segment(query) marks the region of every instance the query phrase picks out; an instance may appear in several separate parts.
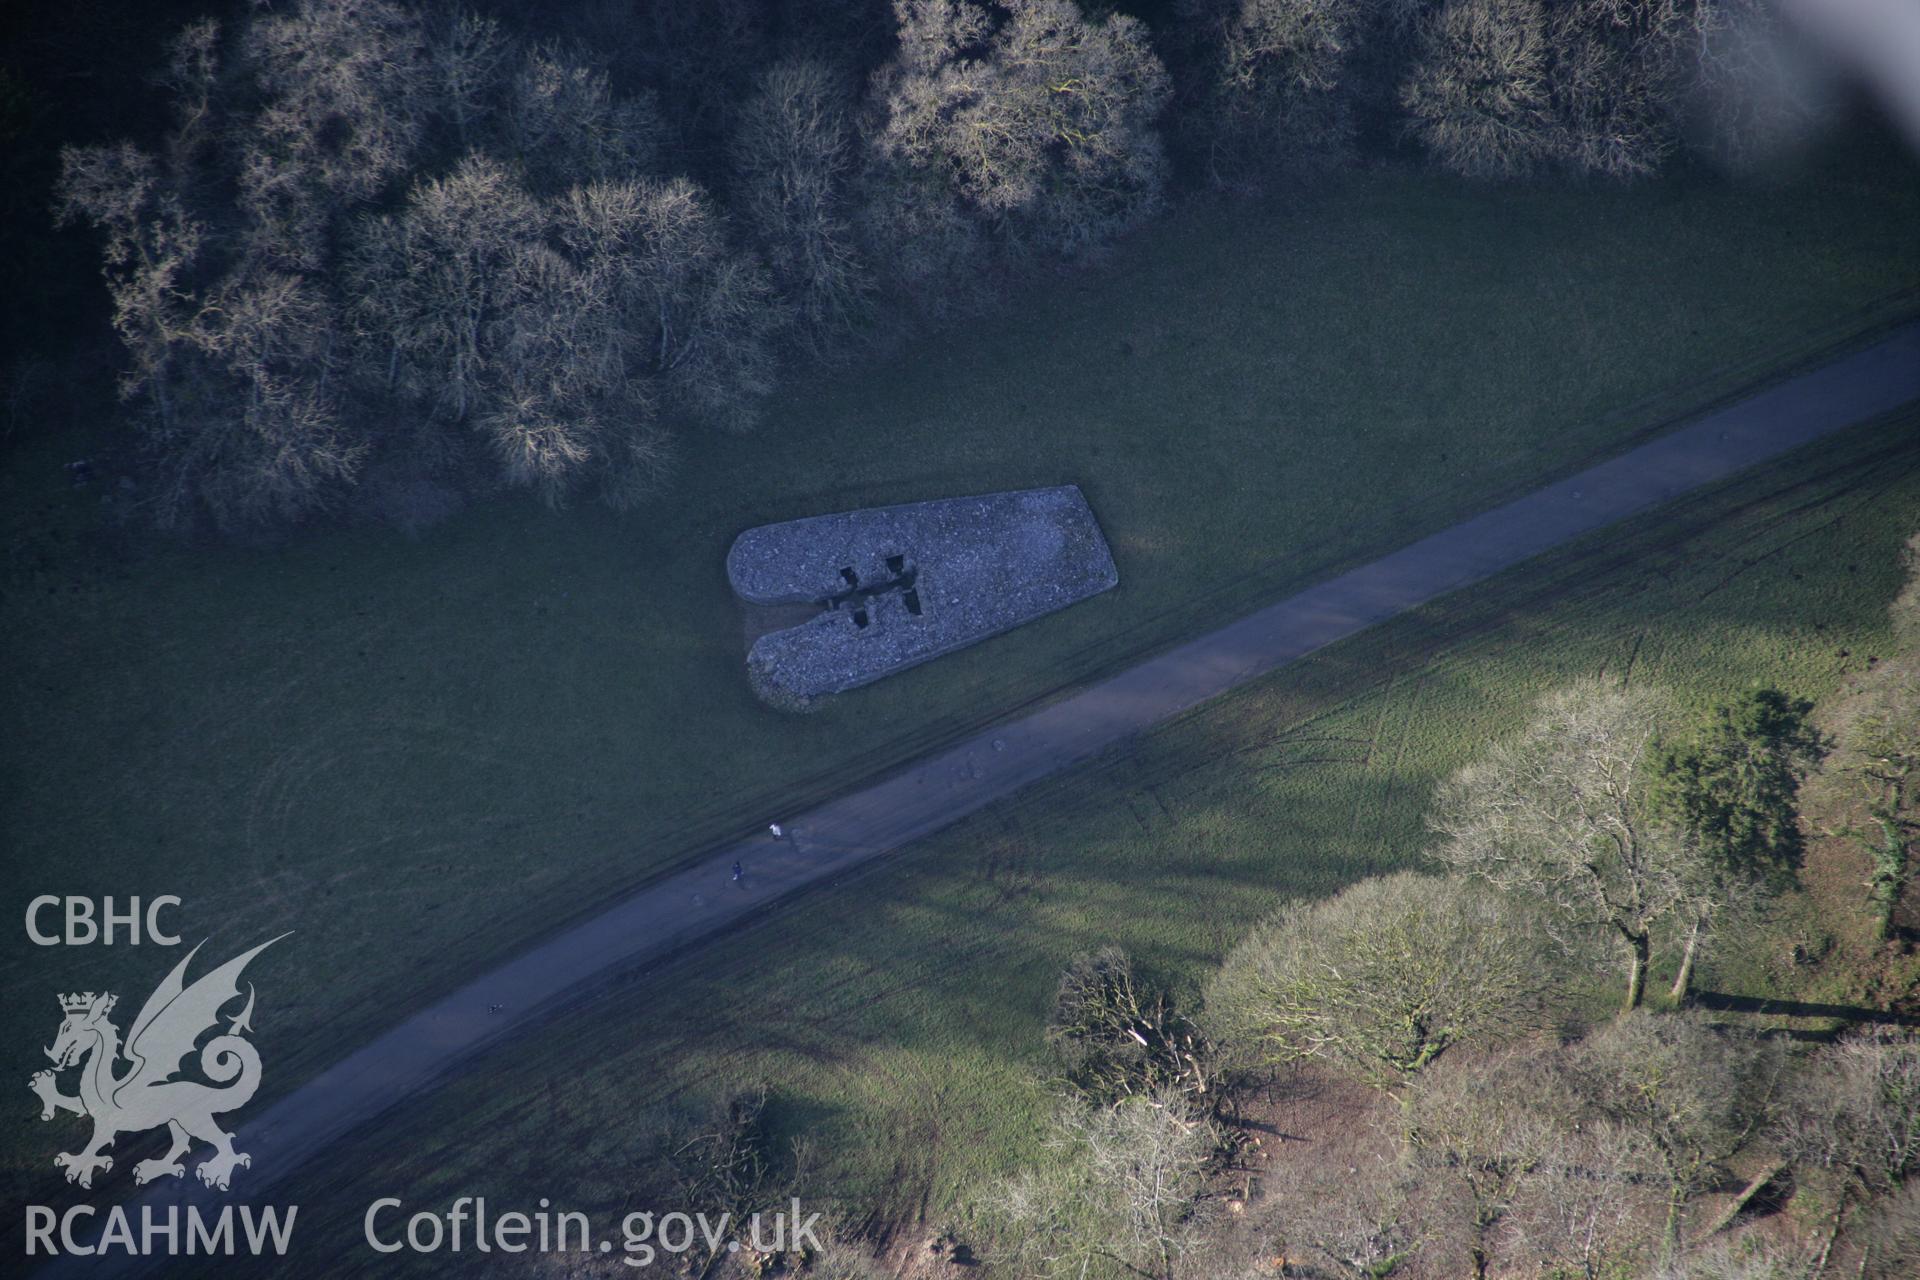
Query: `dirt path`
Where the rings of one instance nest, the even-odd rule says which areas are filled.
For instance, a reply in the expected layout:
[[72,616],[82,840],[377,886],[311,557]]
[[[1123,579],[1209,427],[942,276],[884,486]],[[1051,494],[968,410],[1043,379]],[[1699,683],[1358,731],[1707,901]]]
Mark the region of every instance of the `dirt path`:
[[[763,839],[716,850],[705,861],[650,885],[445,997],[348,1056],[241,1126],[236,1145],[254,1158],[244,1176],[250,1200],[353,1129],[432,1083],[442,1072],[545,1015],[596,981],[658,961],[808,886],[892,851],[1285,663],[1579,537],[1920,398],[1920,324],[1914,322],[1862,351],[1774,386],[1638,448],[1276,603],[1006,725],[978,734],[855,792],[788,819],[789,840]],[[206,1195],[189,1177],[146,1198],[164,1203]],[[742,883],[729,877],[736,859],[747,868]]]

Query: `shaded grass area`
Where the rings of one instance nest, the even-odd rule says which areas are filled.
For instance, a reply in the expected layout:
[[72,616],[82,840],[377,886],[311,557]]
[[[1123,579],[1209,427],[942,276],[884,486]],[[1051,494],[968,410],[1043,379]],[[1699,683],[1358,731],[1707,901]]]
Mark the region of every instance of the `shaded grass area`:
[[[1762,682],[1819,697],[1889,644],[1884,607],[1899,583],[1898,548],[1920,518],[1920,417],[1912,414],[1816,447],[1691,502],[1586,540],[1322,652],[775,914],[772,918],[614,990],[462,1072],[438,1093],[352,1143],[286,1194],[302,1204],[309,1259],[362,1259],[358,1216],[377,1194],[403,1195],[411,1210],[478,1193],[502,1207],[542,1197],[595,1214],[607,1231],[636,1203],[635,1173],[659,1115],[741,1086],[769,1082],[779,1125],[823,1155],[809,1197],[870,1231],[925,1236],[963,1216],[971,1194],[1016,1166],[1046,1157],[1036,1133],[1050,1105],[1041,1035],[1060,968],[1075,953],[1114,943],[1187,1000],[1248,925],[1288,895],[1320,896],[1367,874],[1417,863],[1432,784],[1523,719],[1538,694],[1583,674],[1658,684],[1695,709]],[[1702,985],[1734,1000],[1781,994],[1776,976],[1732,948],[1706,957]]]
[[[431,995],[599,900],[726,836],[755,828],[957,733],[1476,511],[1911,307],[1920,278],[1920,180],[1908,160],[1862,152],[1767,192],[1686,176],[1627,189],[1485,188],[1400,171],[1354,176],[1276,205],[1194,206],[1126,245],[1102,271],[1036,284],[993,316],[783,394],[760,436],[690,440],[676,485],[646,512],[544,512],[516,500],[473,510],[410,544],[380,530],[317,531],[278,548],[109,555],[91,535],[93,495],[65,493],[57,455],[25,448],[0,479],[8,538],[0,818],[16,911],[32,892],[183,897],[178,930],[226,955],[290,928],[299,932],[259,962],[267,1094],[283,1090]],[[1068,481],[1082,485],[1112,542],[1123,587],[1038,625],[858,693],[809,718],[782,717],[753,702],[742,674],[742,625],[720,571],[728,541],[749,524],[850,507]],[[33,950],[15,930],[0,955],[9,1060],[23,1079],[56,1020],[54,989],[114,989],[136,1002],[171,962],[163,952]],[[0,1119],[0,1152],[11,1187],[43,1186],[51,1141],[25,1104]],[[1030,892],[1030,839],[1010,828],[992,891],[1013,903]],[[1114,885],[1113,910],[1146,886]]]

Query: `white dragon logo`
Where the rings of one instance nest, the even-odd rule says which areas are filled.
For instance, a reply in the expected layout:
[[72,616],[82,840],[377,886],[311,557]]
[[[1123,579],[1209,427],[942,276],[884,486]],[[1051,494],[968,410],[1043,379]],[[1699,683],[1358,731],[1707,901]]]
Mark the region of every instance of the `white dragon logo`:
[[[214,1036],[199,1050],[200,1071],[215,1084],[173,1078],[204,1032],[217,1027],[221,1008],[239,995],[238,978],[247,963],[279,937],[243,953],[186,987],[183,977],[199,946],[182,959],[146,1002],[133,1023],[123,1050],[118,1030],[108,1018],[118,997],[88,992],[60,997],[64,1018],[54,1045],[45,1051],[56,1067],[33,1074],[29,1086],[42,1100],[44,1121],[63,1111],[92,1118],[93,1136],[82,1150],[53,1157],[68,1181],[90,1189],[94,1172],[111,1170],[113,1160],[102,1153],[121,1134],[167,1125],[172,1145],[163,1158],[140,1161],[134,1168],[134,1181],[141,1185],[163,1175],[179,1177],[185,1172],[181,1159],[195,1138],[216,1149],[195,1168],[198,1178],[212,1188],[227,1190],[235,1167],[251,1166],[250,1156],[233,1150],[232,1136],[215,1123],[214,1114],[234,1111],[252,1099],[262,1077],[259,1055],[243,1034],[249,1031],[255,996],[249,983],[245,1009],[230,1019],[227,1033]],[[78,1096],[60,1094],[55,1073],[82,1063]],[[123,1055],[132,1067],[116,1076],[115,1064]]]

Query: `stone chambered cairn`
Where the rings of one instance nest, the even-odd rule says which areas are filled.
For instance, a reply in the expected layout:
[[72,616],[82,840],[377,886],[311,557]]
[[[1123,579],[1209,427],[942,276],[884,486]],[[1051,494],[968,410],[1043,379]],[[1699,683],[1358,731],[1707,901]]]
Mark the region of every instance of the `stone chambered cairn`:
[[861,509],[761,526],[740,533],[727,555],[727,572],[734,593],[751,607],[812,606],[819,611],[803,622],[759,636],[747,655],[748,676],[758,697],[781,709],[805,710],[823,696],[844,692],[1003,632],[1117,586],[1119,575],[1098,524],[1077,485]]

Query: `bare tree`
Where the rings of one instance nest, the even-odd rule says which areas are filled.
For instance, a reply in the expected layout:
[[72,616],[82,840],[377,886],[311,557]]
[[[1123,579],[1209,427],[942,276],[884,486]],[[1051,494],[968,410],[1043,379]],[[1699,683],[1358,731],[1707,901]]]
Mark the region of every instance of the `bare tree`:
[[1424,1243],[1419,1181],[1398,1163],[1364,1155],[1352,1166],[1310,1166],[1271,1191],[1268,1208],[1276,1220],[1284,1257],[1297,1258],[1313,1267],[1311,1274],[1336,1276],[1349,1280],[1370,1280],[1394,1274],[1420,1254]]
[[1496,744],[1481,761],[1463,768],[1439,788],[1429,824],[1443,838],[1432,854],[1444,864],[1506,890],[1534,896],[1548,904],[1559,921],[1576,931],[1603,929],[1617,937],[1628,959],[1626,1010],[1640,1005],[1655,931],[1694,890],[1690,855],[1676,834],[1653,821],[1644,763],[1662,711],[1661,698],[1644,690],[1616,690],[1585,680],[1542,699],[1533,720],[1516,736]]
[[779,304],[764,266],[728,244],[721,219],[705,193],[689,180],[592,183],[570,192],[558,211],[560,238],[576,261],[596,274],[594,285],[639,343],[662,399],[726,430],[746,430],[757,421],[760,399],[771,390],[775,363],[774,339],[788,318]]
[[1781,1147],[1807,1175],[1825,1179],[1833,1211],[1827,1249],[1854,1207],[1874,1197],[1887,1195],[1920,1171],[1920,1038],[1879,1026],[1859,1030],[1819,1054],[1801,1071],[1777,1123]]
[[1559,151],[1550,77],[1552,62],[1546,13],[1536,0],[1452,0],[1427,23],[1422,56],[1402,92],[1412,134],[1448,167],[1469,176],[1502,178],[1529,173],[1546,163]]
[[62,216],[90,219],[105,235],[105,272],[115,308],[115,326],[133,361],[121,381],[122,396],[146,398],[154,411],[145,433],[158,465],[148,509],[161,526],[178,527],[205,510],[224,526],[302,515],[355,475],[366,448],[341,425],[327,384],[336,348],[333,315],[324,298],[300,278],[244,262],[220,275],[208,261],[209,231],[191,215],[152,157],[124,144],[66,152],[59,194]]
[[1552,975],[1541,940],[1524,910],[1464,878],[1441,879],[1408,872],[1361,881],[1324,902],[1292,903],[1262,923],[1232,952],[1206,990],[1207,1025],[1223,1043],[1270,1062],[1320,1057],[1378,1087],[1396,1086],[1460,1043],[1524,1031],[1536,1018]]
[[881,160],[863,166],[853,220],[858,240],[879,281],[924,316],[950,317],[976,308],[990,296],[984,277],[994,243],[989,226],[956,201],[935,175]]
[[1874,1207],[1865,1220],[1859,1238],[1862,1254],[1861,1273],[1871,1280],[1905,1280],[1920,1272],[1920,1179],[1911,1179],[1898,1190]]
[[766,256],[779,289],[794,307],[802,335],[819,354],[832,338],[842,337],[869,314],[872,275],[856,244],[848,208],[856,162],[849,90],[829,65],[814,59],[787,59],[761,73],[755,93],[742,108],[731,145],[733,175],[742,217]]
[[[1168,80],[1139,21],[1122,15],[1088,18],[1069,0],[1016,0],[991,8],[974,0],[896,0],[901,30],[899,55],[877,74],[873,91],[883,113],[870,138],[881,167],[880,186],[906,190],[878,196],[883,209],[920,202],[947,203],[991,229],[1005,243],[1072,255],[1096,248],[1158,207],[1167,164],[1153,124],[1169,96]],[[913,229],[882,224],[896,244]]]
[[1429,1248],[1445,1244],[1466,1255],[1464,1269],[1449,1257],[1439,1274],[1518,1274],[1522,1272],[1588,1279],[1645,1274],[1653,1259],[1664,1205],[1658,1156],[1643,1127],[1626,1123],[1596,1108],[1584,1068],[1593,1045],[1577,1042],[1569,1047],[1536,1041],[1489,1057],[1451,1060],[1411,1083],[1400,1115],[1409,1161],[1422,1179]]
[[64,150],[56,206],[62,222],[85,218],[103,234],[103,272],[113,304],[113,323],[133,362],[119,383],[122,397],[146,396],[152,401],[162,432],[174,430],[180,354],[190,346],[196,310],[192,294],[193,276],[200,267],[208,233],[204,223],[190,214],[179,196],[166,183],[154,158],[129,143]]
[[497,86],[512,54],[513,44],[493,18],[479,15],[459,4],[439,3],[424,9],[425,56],[433,85],[431,93],[434,111],[445,123],[456,146],[463,151],[476,144],[483,123],[497,108]]
[[1578,1106],[1569,1098],[1560,1109],[1552,1155],[1531,1170],[1520,1186],[1507,1219],[1514,1236],[1512,1252],[1533,1262],[1542,1274],[1590,1280],[1645,1274],[1654,1262],[1665,1196],[1643,1176],[1650,1165],[1644,1139],[1622,1126],[1594,1117],[1576,1120]]
[[1475,1277],[1485,1277],[1499,1250],[1499,1238],[1528,1183],[1542,1165],[1557,1157],[1564,1137],[1551,1118],[1553,1108],[1542,1105],[1538,1052],[1515,1051],[1422,1074],[1407,1091],[1403,1118],[1407,1146],[1417,1167],[1452,1188],[1464,1229],[1466,1259]]
[[531,192],[544,196],[591,182],[632,180],[646,174],[656,159],[664,126],[651,97],[615,99],[606,74],[549,45],[531,51],[511,83],[505,113],[505,150],[518,165]]
[[[665,461],[665,441],[654,419],[655,387],[669,393],[680,368],[714,401],[757,395],[769,357],[763,351],[731,352],[728,343],[753,342],[765,317],[748,315],[731,331],[708,293],[728,291],[724,264],[688,262],[685,246],[658,236],[658,203],[691,193],[630,182],[588,184],[552,207],[534,200],[499,163],[474,154],[444,178],[419,184],[401,214],[367,221],[352,261],[364,330],[382,348],[392,386],[428,400],[450,421],[473,423],[498,459],[505,479],[560,503],[586,479],[599,478],[607,497],[622,504],[645,494]],[[735,285],[729,303],[748,311],[759,294]],[[686,314],[686,332],[659,337]]]
[[1680,1013],[1658,1016],[1639,1011],[1616,1020],[1582,1041],[1569,1070],[1575,1095],[1596,1115],[1637,1137],[1665,1188],[1662,1259],[1676,1258],[1687,1206],[1762,1129],[1770,1117],[1784,1060],[1778,1043],[1717,1029],[1698,1014]]
[[349,266],[360,318],[379,349],[391,383],[427,398],[455,421],[464,421],[483,398],[492,360],[494,328],[527,283],[523,268],[544,233],[546,215],[503,166],[476,153],[461,161],[448,175],[416,184],[400,214],[366,220]]
[[1215,180],[1238,179],[1268,166],[1316,163],[1339,157],[1349,146],[1355,129],[1348,80],[1353,54],[1380,6],[1373,0],[1181,0],[1181,28],[1196,39],[1194,80],[1177,115],[1206,156]]
[[[459,460],[474,435],[495,455],[500,477],[558,502],[589,480],[621,503],[647,492],[664,463],[665,439],[653,409],[661,402],[740,426],[771,381],[771,335],[781,316],[759,264],[727,245],[719,217],[690,184],[642,184],[656,225],[635,241],[598,240],[567,187],[641,181],[634,169],[652,163],[662,127],[648,100],[616,100],[605,75],[546,47],[523,55],[493,20],[437,0],[420,8],[390,0],[290,0],[239,20],[229,34],[210,22],[192,23],[172,43],[160,80],[173,97],[174,123],[157,158],[127,145],[69,153],[61,211],[101,227],[118,330],[131,357],[123,391],[153,407],[145,429],[159,475],[141,500],[165,524],[204,508],[224,522],[298,516],[355,481],[381,421],[380,472],[420,459]],[[411,427],[391,396],[424,408],[427,421],[472,428]]]
[[1165,1092],[1108,1108],[1070,1111],[1069,1132],[1077,1131],[1094,1184],[1107,1189],[1126,1254],[1136,1260],[1151,1259],[1160,1275],[1171,1279],[1176,1262],[1190,1240],[1203,1176],[1220,1142],[1205,1116],[1190,1109],[1182,1094]]
[[171,94],[174,128],[166,135],[167,169],[181,180],[201,169],[219,136],[221,120],[220,83],[222,29],[217,21],[207,17],[187,24],[168,45],[168,60],[154,80]]
[[[752,75],[771,60],[773,24],[780,23],[788,40],[803,38],[812,24],[784,6],[760,0],[706,0],[702,4],[634,4],[629,0],[574,0],[560,17],[576,41],[606,63],[619,86],[648,85],[670,106],[675,149],[689,156],[715,156],[721,152],[734,112],[750,93]],[[863,33],[870,32],[881,2],[861,14]]]
[[1016,1177],[1001,1187],[989,1211],[1006,1241],[1003,1261],[1018,1274],[1028,1276],[1080,1276],[1096,1265],[1111,1264],[1156,1280],[1173,1280],[1184,1255],[1199,1242],[1196,1202],[1219,1142],[1217,1133],[1203,1116],[1191,1110],[1183,1094],[1170,1090],[1132,1097],[1108,1106],[1063,1102],[1046,1143],[1057,1158],[1048,1167]]
[[1842,94],[1834,76],[1797,33],[1787,30],[1779,6],[1767,0],[1714,0],[1696,5],[1691,46],[1692,71],[1684,104],[1697,148],[1736,173],[1752,173],[1800,153],[1842,117],[1844,110]]
[[[369,197],[411,156],[416,132],[394,64],[406,63],[411,18],[390,6],[346,0],[310,0],[284,13],[257,16],[229,41],[211,20],[190,24],[171,43],[158,81],[172,93],[173,121],[159,161],[127,144],[68,153],[59,196],[64,217],[86,217],[105,233],[105,266],[119,333],[131,359],[121,391],[152,406],[144,431],[154,471],[143,505],[161,526],[179,526],[206,512],[223,526],[299,517],[353,481],[368,449],[363,431],[342,422],[338,371],[349,355],[322,273],[339,214]],[[220,207],[238,192],[239,217]]]
[[168,470],[177,478],[195,477],[197,494],[221,521],[251,523],[296,518],[318,505],[329,491],[355,478],[367,445],[343,427],[327,387],[335,341],[332,312],[320,295],[298,278],[262,270],[249,277],[231,276],[210,292],[196,320],[196,340],[203,353],[223,366],[230,380],[222,403],[201,405],[191,430],[168,449]]
[[1411,133],[1447,167],[1471,176],[1511,178],[1554,164],[1620,178],[1645,174],[1656,168],[1677,143],[1676,106],[1685,85],[1682,55],[1690,46],[1698,0],[1452,0],[1425,23],[1420,54],[1402,95]]
[[508,251],[510,290],[487,335],[486,367],[482,379],[487,393],[473,420],[499,461],[506,483],[534,490],[551,505],[559,505],[603,455],[615,422],[601,412],[607,393],[626,389],[602,380],[595,335],[613,322],[570,263],[542,242],[513,245]]
[[241,63],[260,98],[245,127],[234,134],[239,205],[248,218],[253,249],[284,269],[310,271],[322,267],[342,219],[411,170],[432,105],[429,82],[415,70],[424,55],[425,37],[418,13],[388,0],[298,0],[286,10],[257,14],[240,37]]
[[1678,146],[1680,106],[1689,77],[1694,25],[1702,8],[1715,0],[1575,0],[1552,11],[1552,30],[1557,53],[1552,84],[1561,126],[1560,163],[1580,172],[1622,179],[1643,176],[1656,170]]

